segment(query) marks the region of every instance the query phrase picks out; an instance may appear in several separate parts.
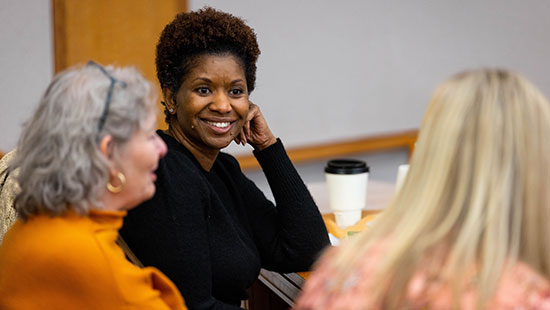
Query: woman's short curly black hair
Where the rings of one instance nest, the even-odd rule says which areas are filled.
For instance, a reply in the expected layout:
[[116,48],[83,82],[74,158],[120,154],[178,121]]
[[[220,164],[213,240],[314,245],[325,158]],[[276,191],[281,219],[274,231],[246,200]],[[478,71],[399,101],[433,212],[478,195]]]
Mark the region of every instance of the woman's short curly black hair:
[[247,26],[243,20],[230,14],[208,7],[206,7],[198,11],[178,14],[163,30],[157,45],[156,56],[156,63],[157,75],[162,89],[168,88],[174,95],[178,91],[186,76],[195,64],[199,56],[211,54],[216,55],[230,54],[237,57],[243,65],[249,94],[254,89],[256,76],[256,62],[260,53],[255,33],[251,27]]

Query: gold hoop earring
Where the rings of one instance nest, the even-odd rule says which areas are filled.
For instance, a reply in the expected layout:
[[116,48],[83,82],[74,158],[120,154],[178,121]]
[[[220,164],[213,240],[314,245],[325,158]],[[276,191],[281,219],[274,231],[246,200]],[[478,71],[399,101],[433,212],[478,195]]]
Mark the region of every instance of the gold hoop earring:
[[121,183],[117,186],[112,185],[109,180],[106,186],[108,191],[112,193],[117,193],[121,192],[125,183],[126,179],[123,173],[119,172],[117,172],[117,176],[120,182]]

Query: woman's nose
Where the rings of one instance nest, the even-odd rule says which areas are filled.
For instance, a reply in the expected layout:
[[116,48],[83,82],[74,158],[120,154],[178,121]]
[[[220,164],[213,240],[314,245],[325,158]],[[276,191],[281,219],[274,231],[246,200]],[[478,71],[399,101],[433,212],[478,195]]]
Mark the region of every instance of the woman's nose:
[[211,102],[209,106],[210,110],[215,111],[221,113],[226,113],[231,112],[232,108],[230,99],[228,95],[224,92],[218,92],[214,97],[212,102]]
[[158,147],[159,154],[159,158],[161,158],[165,156],[167,152],[167,146],[165,142],[157,135]]

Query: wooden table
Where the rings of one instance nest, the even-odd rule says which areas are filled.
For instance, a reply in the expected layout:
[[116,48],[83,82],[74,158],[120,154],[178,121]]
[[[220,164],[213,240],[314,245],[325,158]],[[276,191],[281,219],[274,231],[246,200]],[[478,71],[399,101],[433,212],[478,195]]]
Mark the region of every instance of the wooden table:
[[[248,303],[248,309],[253,310],[287,310],[292,306],[308,276],[309,272],[283,274],[262,269],[258,279],[250,290],[250,297]],[[369,215],[379,212],[391,199],[395,191],[395,185],[388,183],[370,180],[368,184],[367,193],[367,201],[365,209],[363,211],[363,216]],[[308,184],[308,187],[326,222],[327,220],[333,219],[328,202],[328,191],[324,182]]]

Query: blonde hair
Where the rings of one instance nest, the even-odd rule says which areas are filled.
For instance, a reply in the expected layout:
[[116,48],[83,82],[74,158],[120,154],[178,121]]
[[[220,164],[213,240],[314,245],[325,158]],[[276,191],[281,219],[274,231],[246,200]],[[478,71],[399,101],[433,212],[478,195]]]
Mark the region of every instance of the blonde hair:
[[550,276],[550,226],[547,222],[550,218],[550,192],[546,188],[550,182],[550,108],[542,93],[522,76],[505,70],[482,69],[457,74],[437,88],[427,110],[407,177],[399,193],[367,233],[358,236],[343,247],[332,262],[337,271],[336,282],[341,284],[372,247],[382,240],[389,240],[389,247],[373,280],[376,285],[368,293],[382,308],[393,309],[407,307],[406,296],[409,282],[416,271],[429,260],[436,259],[437,274],[453,291],[453,308],[459,308],[460,291],[467,283],[466,275],[475,273],[476,307],[483,308],[494,293],[503,267],[518,260],[526,263],[546,277]]

